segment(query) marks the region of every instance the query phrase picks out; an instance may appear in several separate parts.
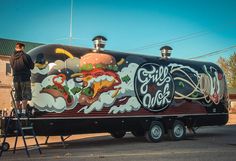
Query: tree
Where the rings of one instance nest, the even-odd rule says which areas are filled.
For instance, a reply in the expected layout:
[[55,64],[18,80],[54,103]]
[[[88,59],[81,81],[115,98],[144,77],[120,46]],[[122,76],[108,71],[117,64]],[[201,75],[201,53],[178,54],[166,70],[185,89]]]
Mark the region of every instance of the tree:
[[223,70],[227,80],[227,84],[229,88],[236,88],[236,54],[235,51],[233,55],[232,55],[227,59],[221,57],[218,59],[218,63]]

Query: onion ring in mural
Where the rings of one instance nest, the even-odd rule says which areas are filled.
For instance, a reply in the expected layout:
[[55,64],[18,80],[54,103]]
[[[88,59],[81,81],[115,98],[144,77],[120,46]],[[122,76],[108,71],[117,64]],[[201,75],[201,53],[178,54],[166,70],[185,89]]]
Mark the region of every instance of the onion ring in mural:
[[[223,72],[218,70],[216,66],[210,64],[204,65],[200,68],[196,69],[192,67],[178,63],[169,62],[164,65],[157,61],[152,63],[144,57],[135,56],[137,57],[130,59],[126,57],[116,57],[110,54],[104,53],[89,52],[81,56],[77,57],[71,52],[61,48],[55,48],[53,53],[57,56],[56,60],[49,59],[40,61],[32,71],[32,101],[29,103],[40,111],[61,113],[68,110],[77,109],[77,113],[89,114],[98,111],[105,111],[106,114],[120,114],[138,111],[143,108],[152,112],[164,111],[168,108],[175,108],[176,101],[181,100],[185,100],[199,103],[206,107],[212,104],[219,104],[224,95],[225,82]],[[63,54],[68,57],[64,60],[58,58]]]

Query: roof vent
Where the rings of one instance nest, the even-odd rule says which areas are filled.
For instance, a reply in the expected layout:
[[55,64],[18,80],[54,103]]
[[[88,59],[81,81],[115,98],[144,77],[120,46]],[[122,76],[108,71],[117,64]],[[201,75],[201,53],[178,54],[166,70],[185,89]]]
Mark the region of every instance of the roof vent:
[[106,44],[107,38],[103,36],[99,35],[97,36],[95,36],[92,40],[94,43],[94,51],[96,52],[100,51],[104,51],[105,46]]
[[169,46],[164,46],[160,48],[162,58],[167,59],[171,56],[171,52],[173,49]]

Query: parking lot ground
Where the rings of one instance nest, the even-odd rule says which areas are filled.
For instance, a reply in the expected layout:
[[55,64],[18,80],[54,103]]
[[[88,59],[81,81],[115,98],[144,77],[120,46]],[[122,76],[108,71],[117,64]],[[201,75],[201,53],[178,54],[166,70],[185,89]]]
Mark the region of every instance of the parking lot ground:
[[[12,150],[3,153],[2,160],[10,160],[14,161],[19,160],[39,160],[41,161],[46,160],[55,161],[53,160],[66,161],[71,160],[75,161],[80,160],[87,161],[91,160],[102,161],[117,161],[121,160],[136,161],[153,161],[164,160],[188,161],[192,160],[207,161],[236,161],[236,126],[235,115],[230,118],[230,122],[225,126],[203,127],[198,130],[196,135],[188,133],[185,140],[177,141],[171,141],[166,135],[164,140],[158,143],[149,143],[143,137],[137,138],[128,133],[123,139],[113,139],[108,133],[75,135],[70,137],[66,142],[66,146],[64,149],[59,136],[54,136],[49,138],[49,143],[46,145],[43,144],[46,138],[42,136],[38,137],[43,152],[42,156],[36,151],[30,152],[31,156],[30,158],[27,157],[24,150],[18,150],[16,154],[12,154]],[[19,139],[18,149],[23,147],[22,139]],[[13,145],[14,138],[9,138],[8,140],[12,147]]]

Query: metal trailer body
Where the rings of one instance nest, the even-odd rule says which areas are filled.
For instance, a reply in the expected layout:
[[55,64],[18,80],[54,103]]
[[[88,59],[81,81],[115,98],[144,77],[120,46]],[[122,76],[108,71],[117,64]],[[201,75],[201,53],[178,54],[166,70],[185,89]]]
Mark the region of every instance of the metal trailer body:
[[30,103],[32,116],[30,119],[34,124],[34,129],[38,135],[67,135],[85,133],[107,132],[114,133],[118,131],[129,131],[142,133],[149,130],[153,122],[161,123],[166,133],[171,129],[177,120],[181,122],[184,126],[193,127],[219,125],[225,125],[228,120],[228,97],[225,78],[222,70],[215,64],[208,62],[204,62],[171,58],[166,59],[162,57],[132,54],[112,51],[94,51],[93,49],[53,44],[51,45],[43,45],[32,50],[28,53],[36,63],[34,68],[31,72],[32,90],[33,97]]

